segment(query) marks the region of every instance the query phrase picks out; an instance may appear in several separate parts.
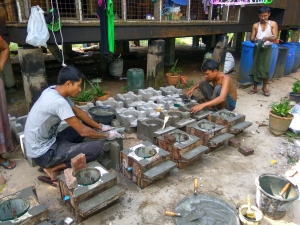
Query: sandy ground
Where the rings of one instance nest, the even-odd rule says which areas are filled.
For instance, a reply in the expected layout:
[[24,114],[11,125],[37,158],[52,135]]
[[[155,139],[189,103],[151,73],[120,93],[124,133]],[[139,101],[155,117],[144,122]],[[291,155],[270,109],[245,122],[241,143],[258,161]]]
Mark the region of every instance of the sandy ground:
[[[118,177],[118,185],[125,189],[125,194],[116,205],[79,224],[90,225],[100,224],[105,225],[139,225],[145,224],[158,225],[169,225],[174,224],[172,218],[164,216],[164,210],[172,210],[181,199],[193,193],[193,178],[199,178],[199,192],[213,195],[222,199],[235,208],[246,203],[248,193],[254,206],[255,202],[256,187],[254,183],[256,177],[264,173],[275,173],[283,175],[291,168],[297,169],[298,173],[293,178],[293,183],[300,185],[300,164],[289,164],[286,156],[281,154],[287,147],[286,137],[274,137],[269,131],[268,127],[258,127],[258,122],[268,122],[269,106],[271,102],[278,100],[290,91],[294,76],[300,78],[300,71],[270,82],[269,86],[271,97],[265,97],[260,89],[259,94],[251,95],[247,94],[248,89],[238,89],[238,100],[236,112],[246,115],[246,121],[254,122],[252,126],[237,136],[244,146],[252,147],[255,151],[254,155],[246,157],[239,153],[236,149],[226,145],[211,153],[205,155],[197,162],[182,170],[174,169],[170,176],[142,190],[125,177],[114,172]],[[7,183],[0,196],[0,198],[32,185],[36,188],[40,203],[46,206],[50,211],[51,223],[61,225],[66,217],[75,218],[60,199],[59,189],[45,184],[37,180],[37,176],[42,175],[37,167],[31,168],[22,155],[20,150],[6,156],[17,161],[17,167],[11,171],[0,168],[6,179]],[[176,56],[179,60],[179,67],[184,71],[182,75],[186,75],[196,83],[204,76],[199,76],[200,72],[199,68],[205,52],[185,46],[179,46],[176,51]],[[9,106],[9,113],[15,115],[22,115],[27,114],[22,86],[20,71],[16,68],[15,73],[19,87],[16,92],[8,92],[7,97]],[[291,225],[300,224],[300,200],[296,200],[289,209],[286,215],[282,220],[276,221],[264,218],[261,225],[270,225],[289,224]],[[131,51],[139,51],[138,58],[126,60],[124,70],[134,67],[146,68],[146,48],[131,48]],[[102,85],[113,91],[113,96],[120,92],[120,88],[127,83],[123,80],[109,79],[104,81]],[[97,71],[98,65],[82,65],[81,69],[86,72],[88,77],[97,77],[91,71]],[[54,83],[57,69],[49,68],[47,72],[49,84]],[[141,141],[137,139],[126,139],[124,143],[124,149],[133,146]],[[236,55],[237,62],[236,71],[230,75],[235,78],[238,73],[238,56]],[[271,165],[271,160],[278,160],[277,164]],[[136,135],[126,135],[133,137]]]

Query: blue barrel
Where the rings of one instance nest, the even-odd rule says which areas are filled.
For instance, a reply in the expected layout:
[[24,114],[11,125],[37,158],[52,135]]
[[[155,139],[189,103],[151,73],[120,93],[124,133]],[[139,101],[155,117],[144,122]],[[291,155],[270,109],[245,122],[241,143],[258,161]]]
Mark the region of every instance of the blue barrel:
[[293,67],[295,56],[295,50],[294,45],[287,43],[281,45],[279,46],[289,47],[289,49],[288,53],[285,67],[284,71],[284,75],[289,75],[291,72]]
[[276,44],[272,44],[272,54],[270,66],[269,71],[269,79],[272,79],[275,71],[278,55],[278,46]]
[[294,45],[295,49],[295,58],[292,70],[292,74],[293,73],[297,72],[300,62],[300,43],[298,42],[289,42]]
[[242,50],[240,62],[240,67],[239,72],[238,81],[243,84],[244,83],[250,82],[250,76],[249,76],[253,62],[253,53],[255,45],[255,44],[249,41],[246,41],[242,43]]

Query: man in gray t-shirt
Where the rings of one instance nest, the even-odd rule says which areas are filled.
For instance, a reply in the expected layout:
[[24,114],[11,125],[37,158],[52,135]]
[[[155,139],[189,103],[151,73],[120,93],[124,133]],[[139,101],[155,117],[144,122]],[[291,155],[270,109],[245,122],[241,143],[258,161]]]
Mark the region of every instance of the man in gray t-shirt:
[[[79,143],[86,137],[98,139],[105,138],[112,140],[123,136],[117,132],[111,126],[99,124],[90,118],[87,113],[80,109],[71,101],[69,97],[75,97],[81,90],[81,84],[84,76],[79,70],[72,66],[63,67],[58,76],[57,85],[45,89],[30,111],[25,126],[25,139],[26,155],[34,160],[50,177],[43,176],[37,177],[42,181],[46,182],[56,187],[55,179],[58,171],[71,167],[71,159],[81,153],[85,154],[87,162],[96,160],[103,151],[103,145],[98,141]],[[57,134],[57,128],[64,119],[70,126]],[[91,128],[94,128],[106,132],[99,132]],[[83,122],[89,126],[84,125]]]

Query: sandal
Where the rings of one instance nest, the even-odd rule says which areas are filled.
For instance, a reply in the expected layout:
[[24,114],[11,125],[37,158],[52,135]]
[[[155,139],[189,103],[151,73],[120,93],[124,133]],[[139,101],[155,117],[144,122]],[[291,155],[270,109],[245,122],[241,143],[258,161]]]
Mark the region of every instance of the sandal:
[[248,94],[253,95],[251,94],[256,94],[257,92],[258,91],[254,91],[253,89],[249,91]]
[[270,96],[270,92],[267,90],[268,91],[264,91],[263,87],[262,90],[265,96]]
[[38,172],[40,172],[45,173],[44,168],[40,167],[39,169],[38,167]]
[[53,182],[57,182],[57,178],[56,180],[51,180],[51,178],[47,176],[38,176],[38,180],[39,180],[50,185],[54,187],[58,187],[58,185]]
[[[5,169],[10,170],[14,169],[16,167],[16,163],[13,161],[7,160],[7,161],[0,164],[0,166],[1,166]],[[14,164],[13,166],[11,163],[12,161]]]

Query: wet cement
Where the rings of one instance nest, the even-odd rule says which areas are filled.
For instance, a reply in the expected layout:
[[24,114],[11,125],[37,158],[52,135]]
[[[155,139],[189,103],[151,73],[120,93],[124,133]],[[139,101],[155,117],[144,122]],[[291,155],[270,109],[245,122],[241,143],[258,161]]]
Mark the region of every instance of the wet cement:
[[156,153],[157,155],[157,151],[151,146],[146,146],[148,147],[140,147],[135,150],[135,154],[140,157],[143,158],[149,158],[155,155]]
[[176,225],[189,225],[189,224],[193,225],[197,224],[202,225],[239,225],[240,223],[235,211],[225,202],[212,196],[202,194],[198,195],[194,195],[188,196],[184,198],[179,202],[173,212],[181,213],[181,217],[174,217],[174,222],[175,220]]

